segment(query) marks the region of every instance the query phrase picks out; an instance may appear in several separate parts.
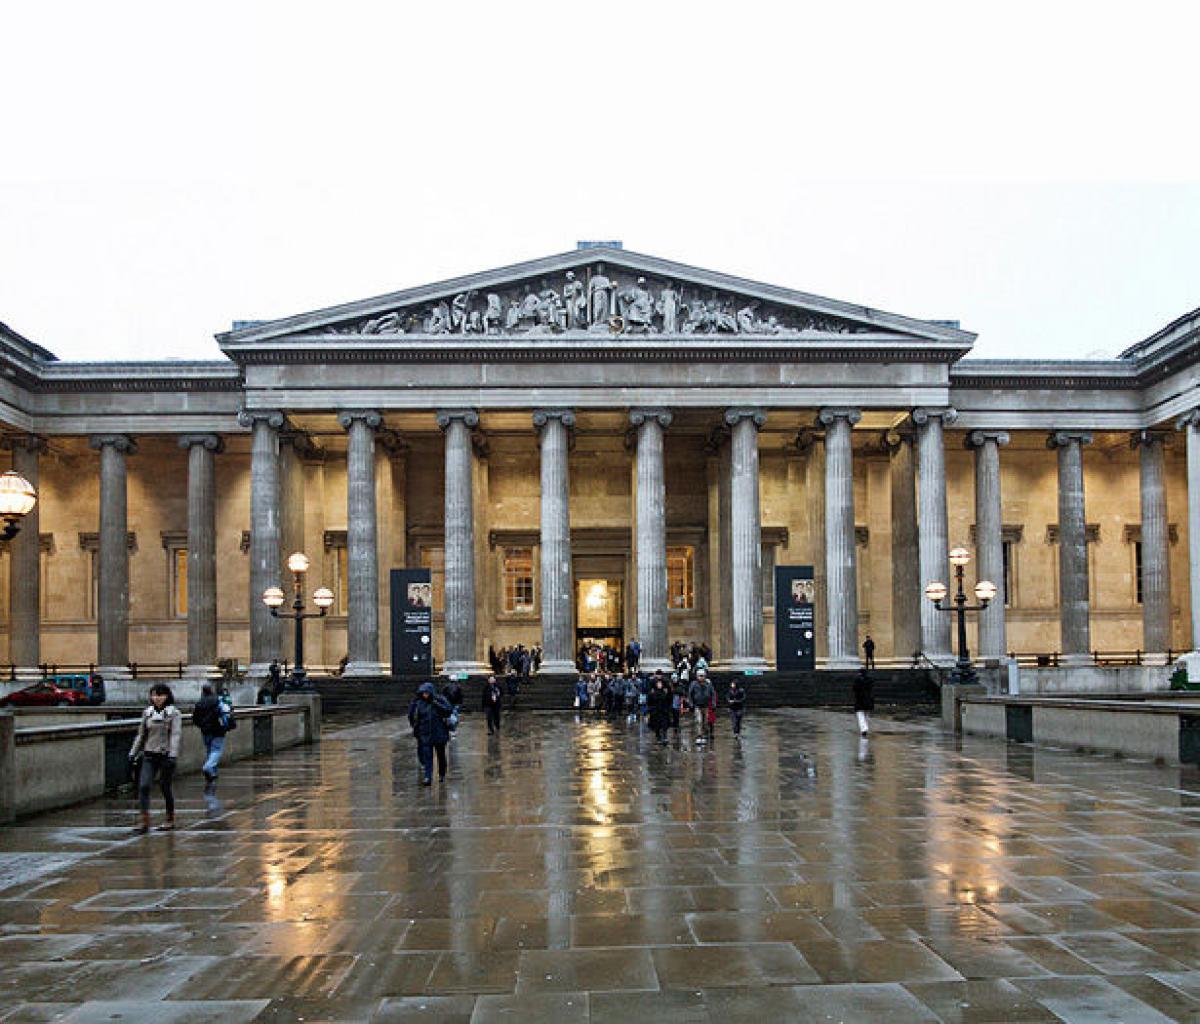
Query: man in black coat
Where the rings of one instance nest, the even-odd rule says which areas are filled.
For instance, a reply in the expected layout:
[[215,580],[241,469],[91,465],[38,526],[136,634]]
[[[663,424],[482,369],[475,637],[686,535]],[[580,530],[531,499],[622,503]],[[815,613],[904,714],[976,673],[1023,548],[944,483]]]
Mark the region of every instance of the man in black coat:
[[501,688],[495,676],[491,675],[488,679],[482,690],[482,708],[486,715],[488,734],[492,735],[500,731],[500,720],[503,696]]
[[418,756],[421,773],[421,785],[431,785],[434,754],[437,759],[439,780],[444,779],[447,771],[446,748],[450,733],[447,721],[452,713],[451,705],[436,693],[434,686],[430,681],[421,684],[409,708],[408,718],[418,745]]

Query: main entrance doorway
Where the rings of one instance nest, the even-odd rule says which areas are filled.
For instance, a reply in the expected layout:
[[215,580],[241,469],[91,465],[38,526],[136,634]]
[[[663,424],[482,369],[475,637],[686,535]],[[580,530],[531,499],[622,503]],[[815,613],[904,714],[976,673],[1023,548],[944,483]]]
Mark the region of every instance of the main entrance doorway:
[[603,578],[585,578],[576,580],[576,648],[586,643],[596,643],[623,649],[623,581],[619,579]]

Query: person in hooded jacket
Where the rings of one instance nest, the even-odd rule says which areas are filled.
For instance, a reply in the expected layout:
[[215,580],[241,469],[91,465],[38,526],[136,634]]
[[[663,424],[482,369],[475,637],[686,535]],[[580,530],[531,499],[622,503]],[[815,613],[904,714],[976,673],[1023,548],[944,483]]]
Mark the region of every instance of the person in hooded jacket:
[[667,687],[664,679],[660,673],[655,679],[653,686],[647,696],[649,715],[649,723],[654,732],[659,743],[663,744],[667,743],[667,732],[671,725],[672,693]]
[[687,695],[689,705],[693,708],[697,735],[695,739],[695,744],[703,744],[707,741],[708,725],[707,719],[709,706],[715,699],[715,690],[712,684],[708,679],[706,672],[700,671],[689,687]]
[[738,679],[734,678],[730,684],[727,699],[732,718],[734,736],[740,738],[742,722],[746,703],[746,690]]
[[503,702],[503,692],[495,676],[491,675],[482,690],[481,706],[486,715],[488,735],[492,735],[499,732],[502,706]]
[[222,724],[219,701],[213,686],[204,682],[201,687],[201,696],[194,707],[192,715],[192,724],[200,729],[206,753],[206,758],[202,767],[202,774],[205,780],[204,793],[209,794],[215,790],[218,774],[218,770],[228,727]]
[[420,684],[416,696],[409,707],[408,718],[417,742],[422,785],[431,785],[434,755],[437,759],[439,780],[444,779],[447,771],[446,749],[450,734],[447,722],[453,710],[446,699],[437,694],[434,686],[430,681]]

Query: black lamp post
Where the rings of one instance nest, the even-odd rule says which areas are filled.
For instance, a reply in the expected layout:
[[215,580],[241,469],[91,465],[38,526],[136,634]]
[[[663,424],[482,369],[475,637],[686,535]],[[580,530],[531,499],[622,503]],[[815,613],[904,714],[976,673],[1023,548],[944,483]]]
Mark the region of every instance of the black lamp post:
[[334,599],[332,591],[325,587],[317,588],[312,595],[313,601],[317,608],[315,612],[306,611],[303,589],[305,576],[310,564],[308,557],[302,552],[295,552],[287,558],[287,568],[293,573],[293,589],[292,612],[279,611],[285,600],[285,594],[280,587],[270,587],[262,594],[262,599],[274,617],[294,620],[294,661],[290,688],[299,689],[305,687],[305,676],[303,644],[303,620],[311,618],[320,618],[325,616]]
[[966,548],[958,547],[950,550],[949,559],[954,569],[956,588],[953,607],[946,607],[942,604],[947,595],[947,586],[939,581],[932,581],[925,586],[925,596],[932,601],[937,610],[957,615],[958,658],[951,676],[952,682],[959,685],[972,684],[977,681],[977,676],[968,651],[966,632],[966,612],[979,612],[987,608],[997,592],[995,584],[986,580],[978,581],[974,589],[975,595],[979,603],[975,605],[968,605],[964,587],[964,568],[970,561],[970,553]]

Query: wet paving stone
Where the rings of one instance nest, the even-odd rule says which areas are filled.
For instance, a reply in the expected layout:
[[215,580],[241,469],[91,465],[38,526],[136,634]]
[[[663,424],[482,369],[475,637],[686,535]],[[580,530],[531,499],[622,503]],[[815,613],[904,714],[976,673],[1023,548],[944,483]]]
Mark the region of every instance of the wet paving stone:
[[227,766],[215,800],[205,801],[194,779],[181,780],[177,832],[136,837],[129,798],[113,796],[0,828],[0,1021],[443,1021],[600,1022],[877,1021],[987,1022],[1200,1021],[1200,772],[944,735],[933,721],[880,719],[870,740],[861,743],[849,715],[804,711],[752,712],[740,744],[720,724],[715,744],[698,750],[689,739],[660,748],[636,725],[559,715],[512,716],[492,740],[469,713],[453,743],[447,781],[421,789],[407,723],[391,719],[328,732],[321,745]]

